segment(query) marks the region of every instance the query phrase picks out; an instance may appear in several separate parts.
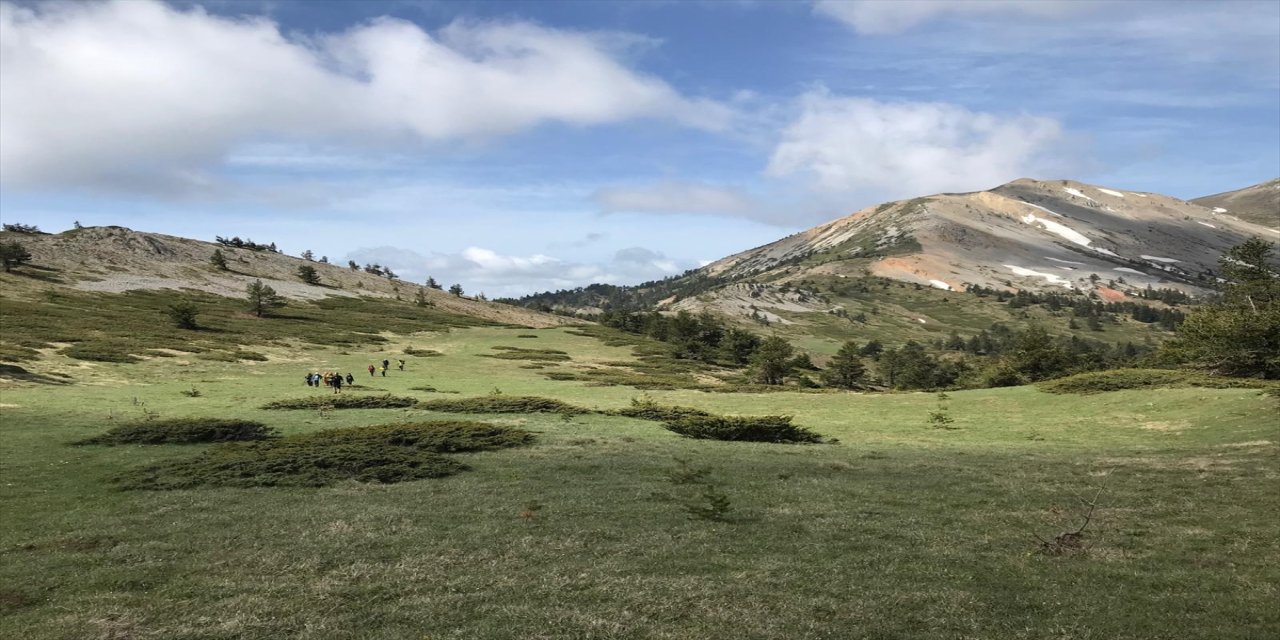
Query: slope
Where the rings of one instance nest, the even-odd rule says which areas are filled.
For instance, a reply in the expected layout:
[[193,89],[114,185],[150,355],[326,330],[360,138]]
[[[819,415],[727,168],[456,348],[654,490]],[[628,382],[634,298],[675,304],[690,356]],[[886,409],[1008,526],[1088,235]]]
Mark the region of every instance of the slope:
[[1270,181],[1233,191],[1193,199],[1191,202],[1209,208],[1219,214],[1226,214],[1273,229],[1280,229],[1280,177]]

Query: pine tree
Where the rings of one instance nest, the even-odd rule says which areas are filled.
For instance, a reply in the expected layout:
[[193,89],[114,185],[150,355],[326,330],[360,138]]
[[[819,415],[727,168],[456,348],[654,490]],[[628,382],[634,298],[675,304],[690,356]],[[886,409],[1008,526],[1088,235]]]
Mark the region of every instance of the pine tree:
[[454,284],[449,288],[449,292],[458,297],[462,296],[464,292],[462,286],[459,284]]
[[182,301],[170,305],[166,310],[166,314],[177,328],[197,330],[198,326],[197,321],[198,309],[193,303]]
[[314,253],[309,249],[303,251],[301,255],[302,258],[308,261],[314,261]]
[[30,262],[32,255],[19,243],[15,241],[0,243],[0,264],[2,264],[5,272],[9,272],[15,267]]
[[223,271],[225,271],[229,269],[225,256],[219,249],[216,249],[211,256],[210,261],[211,265],[217,269]]
[[286,302],[283,297],[278,295],[273,288],[265,284],[259,279],[247,286],[247,297],[250,309],[257,317],[265,317],[272,309],[285,306]]
[[760,383],[770,385],[782,385],[787,375],[791,373],[791,358],[793,354],[793,347],[781,337],[773,336],[763,340],[752,360],[757,379]]
[[865,377],[866,371],[860,357],[860,349],[854,341],[847,341],[833,358],[828,369],[823,372],[822,377],[823,383],[829,386],[847,389],[853,389],[861,385]]
[[304,282],[310,285],[319,285],[321,281],[319,276],[315,268],[308,265],[303,265],[298,267],[297,272],[298,277]]

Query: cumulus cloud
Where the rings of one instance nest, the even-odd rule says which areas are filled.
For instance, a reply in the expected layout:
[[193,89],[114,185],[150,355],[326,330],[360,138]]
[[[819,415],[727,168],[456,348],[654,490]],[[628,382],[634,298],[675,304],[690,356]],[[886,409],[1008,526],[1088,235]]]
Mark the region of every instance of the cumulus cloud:
[[553,29],[523,22],[485,23],[456,22],[432,34],[404,21],[384,17],[341,32],[308,37],[285,33],[266,17],[214,17],[198,7],[183,11],[152,0],[118,0],[98,3],[0,4],[0,172],[5,186],[34,187],[84,186],[164,193],[189,193],[218,188],[212,173],[239,145],[263,140],[382,147],[488,138],[513,133],[547,122],[592,125],[650,116],[710,130],[724,127],[732,114],[721,104],[685,98],[662,80],[629,69],[618,57],[634,37]]
[[1000,14],[1017,14],[1048,17],[1061,15],[1077,9],[1086,4],[1075,0],[827,0],[817,0],[814,5],[815,12],[837,19],[862,34],[871,35],[896,34],[936,18],[951,15]]
[[765,171],[775,177],[802,175],[811,177],[818,187],[829,192],[864,192],[891,197],[903,197],[947,191],[964,191],[988,188],[1019,177],[1051,171],[1049,155],[1058,151],[1064,135],[1060,126],[1054,119],[1025,115],[1003,116],[972,111],[946,103],[892,103],[860,98],[839,97],[819,90],[801,97],[799,116],[784,130]]
[[458,282],[470,293],[482,292],[491,297],[517,296],[543,291],[574,288],[600,282],[623,284],[653,280],[677,274],[694,265],[682,266],[660,252],[640,247],[632,247],[618,250],[611,261],[596,263],[578,263],[540,254],[526,256],[506,255],[482,247],[469,247],[458,253],[423,253],[401,248],[385,246],[359,249],[348,254],[346,258],[362,264],[375,263],[390,267],[404,280],[421,283],[430,275],[445,287]]

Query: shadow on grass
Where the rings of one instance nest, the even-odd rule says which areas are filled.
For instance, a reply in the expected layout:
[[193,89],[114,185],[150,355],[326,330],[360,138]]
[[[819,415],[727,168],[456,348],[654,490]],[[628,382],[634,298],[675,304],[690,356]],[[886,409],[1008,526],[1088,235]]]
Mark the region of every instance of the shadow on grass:
[[64,385],[72,383],[68,376],[59,377],[31,372],[20,366],[16,365],[0,363],[0,378],[5,378],[41,384],[56,385]]
[[28,264],[23,265],[19,268],[8,272],[14,275],[25,277],[31,279],[50,283],[65,284],[66,280],[61,277],[56,275],[60,270],[49,267],[45,267],[37,265]]

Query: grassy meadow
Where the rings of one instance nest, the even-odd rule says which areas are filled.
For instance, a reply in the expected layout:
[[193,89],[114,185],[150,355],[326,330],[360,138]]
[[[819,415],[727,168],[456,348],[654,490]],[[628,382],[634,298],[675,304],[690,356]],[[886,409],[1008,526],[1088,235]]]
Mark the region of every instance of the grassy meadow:
[[[47,365],[74,374],[74,385],[56,377],[0,387],[0,638],[78,638],[1265,638],[1280,630],[1280,425],[1277,400],[1254,389],[1158,389],[1082,396],[1051,394],[1029,387],[948,393],[710,393],[688,389],[650,390],[550,379],[551,370],[581,371],[635,359],[632,349],[567,330],[482,326],[322,344],[279,338],[252,348],[266,359],[230,362],[177,351],[130,364],[74,360],[52,348],[42,351]],[[321,488],[271,487],[125,492],[113,478],[137,466],[191,457],[213,445],[71,446],[119,424],[149,418],[217,417],[259,421],[288,436],[326,429],[419,420],[475,420],[533,431],[531,445],[452,455],[468,469],[447,477],[392,484],[344,482]],[[595,413],[462,415],[419,409],[267,410],[265,403],[332,393],[303,384],[306,371],[353,371],[358,385],[343,394],[389,394],[426,400],[495,394],[541,396],[596,410],[621,409],[638,399],[732,415],[793,415],[796,424],[839,442],[799,445],[691,440],[667,431],[657,422]],[[1045,554],[1043,541],[1078,528],[1095,495],[1097,504],[1080,547]],[[388,375],[370,377],[365,367],[392,359]],[[939,410],[953,420],[940,429],[929,415]]]

